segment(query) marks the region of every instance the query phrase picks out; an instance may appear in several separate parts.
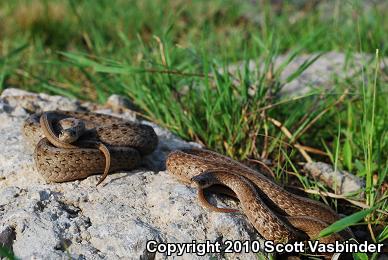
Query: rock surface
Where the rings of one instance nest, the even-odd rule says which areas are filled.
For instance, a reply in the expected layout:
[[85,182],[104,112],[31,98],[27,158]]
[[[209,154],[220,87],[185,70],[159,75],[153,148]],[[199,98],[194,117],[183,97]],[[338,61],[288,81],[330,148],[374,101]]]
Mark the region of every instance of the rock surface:
[[346,196],[353,196],[362,199],[365,195],[361,192],[365,187],[364,181],[357,176],[353,175],[348,172],[335,169],[330,165],[326,163],[320,162],[309,162],[304,165],[304,170],[311,176],[316,179],[325,184],[337,193]]
[[[257,239],[257,235],[242,215],[213,213],[202,208],[197,203],[195,190],[179,183],[168,175],[164,170],[164,161],[169,151],[185,147],[196,145],[182,141],[167,131],[149,122],[143,122],[153,126],[160,139],[157,150],[145,159],[141,168],[128,172],[120,172],[109,175],[101,187],[95,187],[99,176],[92,176],[84,180],[57,184],[47,184],[39,174],[34,165],[32,153],[22,136],[21,127],[29,113],[45,110],[90,110],[112,114],[112,111],[106,108],[61,97],[42,94],[35,94],[15,89],[6,89],[1,95],[0,104],[0,165],[0,243],[13,251],[16,256],[22,259],[98,259],[102,258],[113,259],[121,258],[132,259],[166,259],[166,255],[161,253],[151,254],[146,251],[146,240],[155,240],[161,242],[191,242],[195,239],[199,242],[212,241]],[[135,121],[135,114],[127,113],[116,115]],[[256,253],[238,255],[242,259],[256,258]],[[194,254],[184,254],[184,259],[204,258]],[[237,255],[225,254],[225,258],[236,259]],[[217,203],[224,205],[223,201],[217,199]],[[206,258],[213,257],[207,254]]]

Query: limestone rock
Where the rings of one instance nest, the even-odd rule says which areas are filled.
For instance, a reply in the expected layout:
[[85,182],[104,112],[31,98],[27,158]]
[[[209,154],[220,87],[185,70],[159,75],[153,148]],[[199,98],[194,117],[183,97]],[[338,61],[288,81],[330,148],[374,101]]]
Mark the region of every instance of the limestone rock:
[[9,251],[12,247],[13,243],[13,241],[16,237],[15,238],[15,233],[14,229],[10,226],[3,226],[1,227],[0,228],[0,246],[4,248]]
[[304,169],[309,175],[325,184],[337,193],[344,195],[352,195],[359,198],[364,198],[362,191],[365,187],[364,181],[357,176],[353,175],[346,171],[334,170],[332,166],[328,164],[321,162],[310,162],[305,164]]
[[110,107],[113,111],[118,111],[127,109],[131,109],[133,110],[136,108],[134,104],[127,98],[123,96],[115,94],[113,94],[107,99],[106,106]]

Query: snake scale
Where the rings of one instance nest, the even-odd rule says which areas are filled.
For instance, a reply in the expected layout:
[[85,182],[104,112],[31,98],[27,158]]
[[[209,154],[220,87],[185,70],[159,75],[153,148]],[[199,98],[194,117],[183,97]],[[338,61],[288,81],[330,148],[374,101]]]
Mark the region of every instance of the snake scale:
[[[49,111],[43,113],[31,115],[25,122],[23,126],[23,132],[29,143],[35,147],[34,153],[34,157],[37,168],[46,181],[51,182],[62,182],[75,180],[85,178],[93,174],[113,172],[119,170],[129,170],[138,166],[141,160],[141,156],[149,154],[155,149],[158,143],[158,138],[152,127],[146,125],[130,122],[117,117],[103,114],[87,112],[59,111]],[[74,143],[68,144],[61,142],[58,137],[61,130],[59,123],[71,118],[82,121],[85,126],[85,132]],[[103,175],[99,183],[104,179]]]
[[[207,202],[203,194],[203,189],[216,185],[219,192],[237,197],[240,202],[243,212],[254,227],[265,239],[280,242],[311,239],[315,239],[323,228],[339,219],[338,215],[330,208],[322,203],[292,194],[276,184],[265,176],[258,172],[238,162],[214,152],[200,149],[190,149],[179,151],[175,151],[169,154],[166,164],[169,174],[184,183],[198,188],[199,202],[205,207],[219,211],[232,212],[237,210],[231,209],[219,209]],[[338,240],[342,240],[344,236],[352,236],[349,230],[344,234],[334,234],[320,239],[320,242],[328,243]]]

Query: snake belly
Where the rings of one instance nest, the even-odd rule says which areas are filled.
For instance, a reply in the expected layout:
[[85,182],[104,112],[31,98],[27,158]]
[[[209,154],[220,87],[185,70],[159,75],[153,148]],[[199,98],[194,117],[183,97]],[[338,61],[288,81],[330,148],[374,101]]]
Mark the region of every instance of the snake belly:
[[[204,188],[214,185],[223,185],[232,190],[235,195],[239,200],[244,213],[255,228],[265,239],[272,240],[279,242],[298,240],[303,240],[307,234],[311,239],[319,233],[320,230],[339,219],[339,216],[331,209],[327,206],[319,202],[295,195],[285,190],[262,174],[242,164],[227,157],[211,151],[200,149],[188,149],[181,151],[175,151],[169,154],[166,164],[167,169],[170,175],[182,182],[198,188]],[[326,243],[341,239],[340,235],[334,234],[320,241]],[[304,236],[300,231],[305,232]]]
[[101,142],[109,148],[111,163],[110,172],[121,170],[130,170],[136,167],[140,164],[142,156],[151,153],[156,147],[158,143],[158,138],[152,127],[127,121],[117,117],[102,114],[87,112],[61,111],[49,111],[51,120],[57,121],[67,118],[75,118],[84,121],[87,129],[87,134],[82,135],[80,139],[74,144],[78,148],[70,149],[59,148],[52,145],[43,133],[39,121],[41,114],[34,114],[27,118],[23,126],[23,133],[29,144],[35,147],[34,152],[34,157],[36,166],[39,172],[47,182],[62,182],[75,180],[85,178],[93,174],[101,173],[104,171],[105,159],[104,155],[97,149],[84,145],[96,142]]

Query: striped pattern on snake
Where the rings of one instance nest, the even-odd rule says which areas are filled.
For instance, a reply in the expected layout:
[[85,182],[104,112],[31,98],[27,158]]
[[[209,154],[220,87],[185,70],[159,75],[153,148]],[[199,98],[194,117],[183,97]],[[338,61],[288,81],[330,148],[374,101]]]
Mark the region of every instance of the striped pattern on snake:
[[[149,154],[155,149],[158,143],[158,138],[152,127],[146,125],[130,122],[120,118],[108,115],[88,112],[58,111],[49,111],[42,114],[34,114],[27,118],[23,126],[23,132],[25,137],[30,144],[35,147],[34,153],[34,157],[37,169],[47,182],[60,182],[76,180],[85,178],[93,174],[113,172],[119,170],[130,170],[138,166],[141,160],[141,156]],[[68,144],[61,142],[59,136],[61,120],[65,120],[69,118],[73,118],[82,121],[85,126],[85,132],[74,143]]]
[[[238,198],[244,214],[255,228],[265,239],[280,242],[299,240],[314,239],[322,229],[339,219],[338,215],[330,208],[322,203],[292,194],[276,184],[264,175],[238,162],[214,152],[200,149],[190,149],[181,151],[175,151],[169,154],[166,164],[169,174],[184,183],[198,188],[199,202],[205,207],[222,212],[224,209],[217,208],[206,201],[203,195],[203,189],[216,185],[223,185],[224,189],[217,189],[218,191]],[[343,234],[334,234],[320,239],[320,242],[327,243],[343,239]],[[351,236],[350,232],[346,232],[345,236]],[[225,209],[231,211],[237,210]]]

